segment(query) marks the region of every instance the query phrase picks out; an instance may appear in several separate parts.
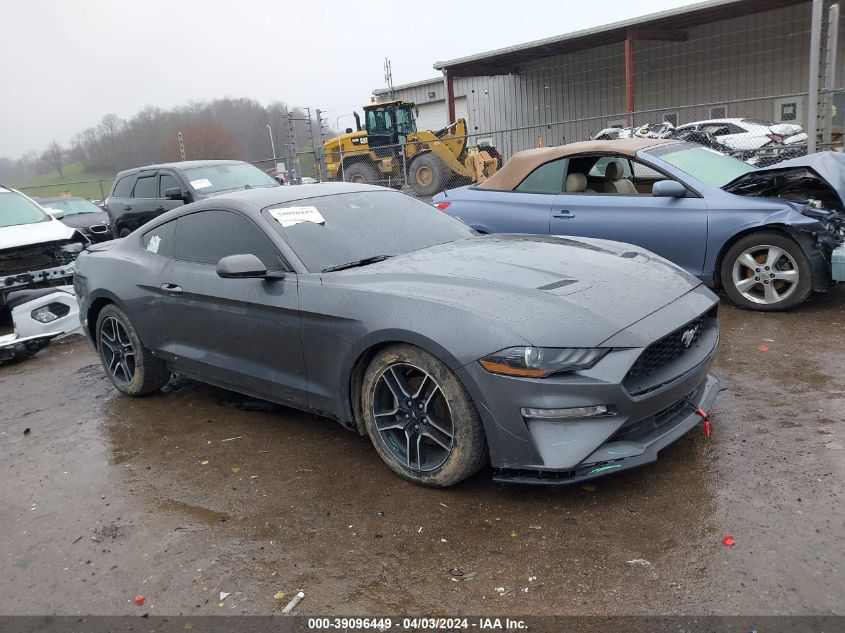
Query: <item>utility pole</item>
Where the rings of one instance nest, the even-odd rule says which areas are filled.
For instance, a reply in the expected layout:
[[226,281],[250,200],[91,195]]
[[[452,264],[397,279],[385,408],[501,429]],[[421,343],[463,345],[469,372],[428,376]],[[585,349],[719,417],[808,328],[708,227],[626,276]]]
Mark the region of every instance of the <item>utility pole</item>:
[[182,134],[180,130],[177,136],[181,160],[184,161],[186,160],[186,153]]
[[316,109],[316,120],[318,129],[319,143],[317,150],[318,162],[320,174],[320,180],[321,182],[327,179],[328,175],[325,158],[324,147],[324,126],[322,118],[322,113],[320,109]]
[[300,177],[299,173],[296,140],[296,136],[294,126],[294,118],[288,111],[285,115],[288,126],[288,143],[290,151],[291,160],[288,169],[290,176],[290,184],[296,184]]
[[386,56],[384,63],[385,82],[389,92],[391,100],[394,95],[392,75],[391,61]]

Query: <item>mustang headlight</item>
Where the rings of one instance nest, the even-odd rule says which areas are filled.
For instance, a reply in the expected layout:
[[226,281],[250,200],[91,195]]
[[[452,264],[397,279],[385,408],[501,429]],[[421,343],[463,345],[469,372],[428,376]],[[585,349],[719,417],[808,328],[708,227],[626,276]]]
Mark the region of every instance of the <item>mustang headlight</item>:
[[548,348],[526,347],[511,347],[485,357],[478,361],[483,368],[490,373],[524,377],[546,377],[557,373],[575,371],[587,369],[593,366],[611,350],[604,348]]

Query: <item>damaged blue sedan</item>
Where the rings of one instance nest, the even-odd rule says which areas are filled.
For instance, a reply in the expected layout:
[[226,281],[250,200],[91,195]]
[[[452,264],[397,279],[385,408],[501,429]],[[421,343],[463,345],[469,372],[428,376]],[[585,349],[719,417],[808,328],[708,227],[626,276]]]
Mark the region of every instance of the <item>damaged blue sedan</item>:
[[785,310],[804,302],[813,291],[824,292],[831,284],[845,280],[845,155],[825,152],[789,160],[760,170],[731,157],[694,143],[653,139],[625,139],[613,141],[592,141],[518,152],[496,174],[481,184],[446,191],[434,197],[435,206],[484,233],[521,233],[594,237],[633,243],[671,260],[715,289],[722,289],[734,303],[744,308],[765,311]]

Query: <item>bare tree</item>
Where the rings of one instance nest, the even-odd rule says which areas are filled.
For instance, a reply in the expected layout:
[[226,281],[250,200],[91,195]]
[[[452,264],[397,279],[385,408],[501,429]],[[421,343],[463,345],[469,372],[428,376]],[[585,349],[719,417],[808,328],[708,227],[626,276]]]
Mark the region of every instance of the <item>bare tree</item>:
[[62,177],[62,173],[64,152],[61,146],[54,140],[53,140],[44,153],[41,158],[45,162],[55,171],[58,172],[59,177]]

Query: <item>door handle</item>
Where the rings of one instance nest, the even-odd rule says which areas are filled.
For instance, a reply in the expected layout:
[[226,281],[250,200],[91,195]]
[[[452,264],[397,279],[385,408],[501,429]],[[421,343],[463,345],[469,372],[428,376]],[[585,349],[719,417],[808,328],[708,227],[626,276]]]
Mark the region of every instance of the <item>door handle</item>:
[[183,291],[181,287],[175,284],[169,283],[163,283],[160,287],[164,290],[172,294],[179,294]]
[[573,218],[576,216],[571,211],[565,210],[562,210],[551,213],[553,218]]
[[128,210],[127,211],[132,209],[132,206],[130,205],[124,205],[124,210]]
[[156,207],[156,211],[164,211],[165,209],[166,208],[162,205],[158,205],[160,206]]

